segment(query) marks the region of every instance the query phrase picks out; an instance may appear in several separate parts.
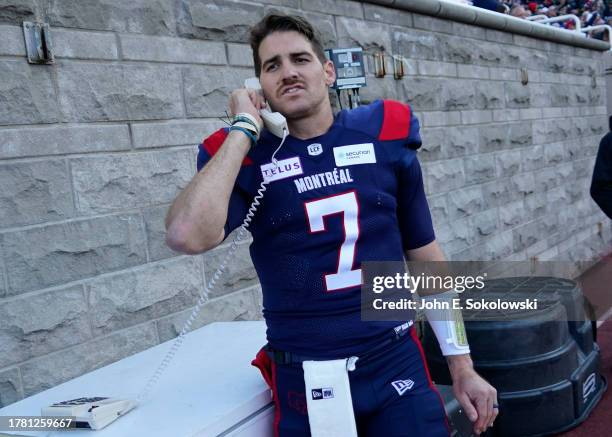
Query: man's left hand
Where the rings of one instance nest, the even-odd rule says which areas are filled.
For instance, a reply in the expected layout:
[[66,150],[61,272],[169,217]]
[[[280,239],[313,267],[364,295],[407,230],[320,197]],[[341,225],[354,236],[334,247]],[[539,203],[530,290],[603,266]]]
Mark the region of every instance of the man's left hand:
[[474,424],[474,432],[478,435],[483,432],[485,432],[488,427],[492,426],[499,412],[497,404],[497,391],[474,370],[468,355],[467,360],[463,359],[466,356],[451,356],[447,357],[453,381],[453,392],[456,398],[462,406],[468,417]]

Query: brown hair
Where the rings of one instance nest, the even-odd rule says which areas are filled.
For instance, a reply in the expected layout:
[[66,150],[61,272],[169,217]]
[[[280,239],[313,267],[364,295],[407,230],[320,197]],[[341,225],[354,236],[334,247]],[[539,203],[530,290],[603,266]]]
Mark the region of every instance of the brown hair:
[[262,41],[269,35],[274,32],[281,31],[295,31],[303,35],[310,43],[315,54],[323,64],[327,59],[318,33],[308,21],[302,17],[294,15],[277,14],[273,13],[267,15],[258,23],[251,28],[250,35],[250,44],[252,49],[256,76],[259,77],[261,73],[261,61],[258,51]]

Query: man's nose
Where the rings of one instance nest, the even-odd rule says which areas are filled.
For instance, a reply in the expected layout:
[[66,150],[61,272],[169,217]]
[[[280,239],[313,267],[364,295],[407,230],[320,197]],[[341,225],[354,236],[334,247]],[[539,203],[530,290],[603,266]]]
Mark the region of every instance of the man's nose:
[[282,66],[281,67],[281,79],[284,80],[292,80],[298,77],[297,69],[295,67],[292,62],[284,62]]

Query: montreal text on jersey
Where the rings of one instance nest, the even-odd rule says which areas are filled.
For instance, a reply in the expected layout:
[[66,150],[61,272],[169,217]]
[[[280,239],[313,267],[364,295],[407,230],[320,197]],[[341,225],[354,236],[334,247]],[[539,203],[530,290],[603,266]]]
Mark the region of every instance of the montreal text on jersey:
[[452,299],[436,299],[434,298],[418,302],[408,298],[388,301],[379,298],[373,300],[373,308],[376,310],[413,310],[434,309],[485,310],[538,310],[538,299],[527,299],[519,301],[506,301],[501,299],[491,300],[482,298],[480,299],[467,298],[463,305],[458,298]]
[[354,182],[351,176],[349,169],[339,169],[335,168],[331,171],[323,172],[295,179],[294,182],[298,190],[298,194],[310,190],[328,186]]

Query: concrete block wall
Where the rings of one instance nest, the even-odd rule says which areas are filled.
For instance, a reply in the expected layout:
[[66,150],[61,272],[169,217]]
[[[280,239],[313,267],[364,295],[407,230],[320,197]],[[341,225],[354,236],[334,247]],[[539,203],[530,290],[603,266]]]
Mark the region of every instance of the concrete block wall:
[[[588,185],[598,142],[607,129],[602,53],[365,3],[345,0],[274,0],[259,2],[184,0],[150,0],[84,2],[75,0],[0,1],[0,292],[0,407],[177,336],[208,279],[228,249],[227,244],[199,257],[181,256],[165,247],[163,219],[169,203],[195,172],[196,143],[220,126],[229,92],[253,74],[251,53],[246,41],[247,28],[272,9],[303,14],[322,31],[326,46],[364,46],[370,63],[372,54],[381,50],[402,60],[407,75],[401,80],[369,77],[361,99],[392,98],[410,102],[421,120],[424,145],[420,153],[427,191],[439,241],[451,259],[592,259],[605,250],[611,237],[606,219],[588,196]],[[239,245],[238,254],[221,286],[211,292],[195,327],[219,320],[260,319],[261,295],[245,242]],[[57,61],[54,65],[31,65],[26,62],[21,23],[38,19],[49,22]],[[521,85],[521,69],[525,69],[530,82]]]

